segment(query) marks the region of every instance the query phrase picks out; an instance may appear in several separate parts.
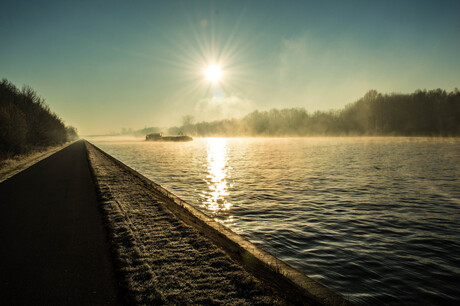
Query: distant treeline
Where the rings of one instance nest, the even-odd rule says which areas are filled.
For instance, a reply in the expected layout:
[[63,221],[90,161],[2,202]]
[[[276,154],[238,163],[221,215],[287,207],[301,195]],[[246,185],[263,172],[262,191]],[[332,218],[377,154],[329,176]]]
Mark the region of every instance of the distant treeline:
[[117,135],[125,135],[140,136],[144,136],[148,134],[154,133],[158,133],[162,131],[164,129],[157,127],[147,127],[142,129],[136,130],[134,130],[130,128],[122,128],[120,133]]
[[208,122],[193,123],[191,116],[184,117],[182,126],[170,128],[168,132],[172,134],[183,133],[196,136],[325,136],[359,136],[363,135],[380,136],[460,136],[460,94],[457,88],[449,93],[440,89],[425,91],[418,90],[411,94],[381,94],[374,90],[370,91],[357,101],[348,105],[342,110],[308,112],[303,108],[281,109],[274,109],[267,111],[255,111],[240,119],[230,119]]
[[25,153],[38,147],[42,147],[58,145],[70,140],[78,138],[76,129],[72,127],[66,127],[63,122],[56,114],[52,113],[41,97],[31,88],[26,86],[21,90],[4,78],[0,83],[0,158],[8,157],[16,154]]

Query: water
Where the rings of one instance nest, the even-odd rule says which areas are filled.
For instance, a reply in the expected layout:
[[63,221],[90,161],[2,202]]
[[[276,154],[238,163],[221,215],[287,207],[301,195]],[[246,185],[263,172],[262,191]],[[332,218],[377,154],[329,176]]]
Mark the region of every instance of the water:
[[294,267],[358,304],[455,304],[460,302],[460,227],[460,139],[410,138],[205,138],[186,143],[146,142],[138,140],[116,140],[108,138],[88,139],[104,150],[227,226]]

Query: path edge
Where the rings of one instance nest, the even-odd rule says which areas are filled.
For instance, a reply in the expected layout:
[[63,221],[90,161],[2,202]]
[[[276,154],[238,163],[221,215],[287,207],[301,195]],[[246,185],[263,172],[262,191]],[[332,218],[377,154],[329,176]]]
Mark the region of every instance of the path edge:
[[88,144],[94,148],[117,165],[142,181],[151,192],[162,195],[165,199],[166,206],[181,220],[195,229],[213,242],[251,274],[275,290],[285,298],[292,303],[297,304],[338,305],[353,305],[350,301],[318,282],[314,280],[265,251],[234,232],[217,221],[212,219],[163,187],[144,176],[88,141],[84,140]]
[[58,146],[53,146],[44,151],[39,153],[35,156],[31,157],[26,157],[22,160],[16,165],[11,168],[13,169],[6,170],[5,173],[0,174],[0,183],[1,183],[7,180],[25,170],[56,153],[62,150],[76,142],[83,139],[78,139],[74,141],[70,141]]

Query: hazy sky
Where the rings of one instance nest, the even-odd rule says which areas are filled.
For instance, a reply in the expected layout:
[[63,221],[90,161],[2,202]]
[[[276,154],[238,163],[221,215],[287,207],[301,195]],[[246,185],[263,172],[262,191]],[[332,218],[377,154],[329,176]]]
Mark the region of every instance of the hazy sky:
[[[40,1],[0,0],[0,78],[7,78],[17,86],[30,85],[44,97],[49,105],[67,124],[76,126],[82,135],[118,131],[122,127],[138,129],[148,126],[168,126],[180,124],[183,115],[192,114],[197,121],[241,116],[255,109],[263,110],[272,108],[303,107],[310,111],[338,108],[356,100],[370,89],[386,92],[411,92],[417,89],[443,88],[449,91],[460,85],[460,1],[209,1]],[[204,76],[204,71],[210,63],[222,66],[223,78],[214,86]]]

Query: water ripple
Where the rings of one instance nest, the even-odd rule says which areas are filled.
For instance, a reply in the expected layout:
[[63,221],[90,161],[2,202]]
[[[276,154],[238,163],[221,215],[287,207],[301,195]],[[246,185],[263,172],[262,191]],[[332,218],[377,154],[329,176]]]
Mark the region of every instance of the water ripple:
[[189,202],[275,255],[358,304],[439,304],[457,304],[460,300],[460,293],[457,287],[460,282],[460,154],[460,140],[427,138],[349,138],[221,139],[199,139],[189,143],[153,143],[138,141],[111,141],[107,139],[92,139],[95,144],[153,180],[163,185]]

